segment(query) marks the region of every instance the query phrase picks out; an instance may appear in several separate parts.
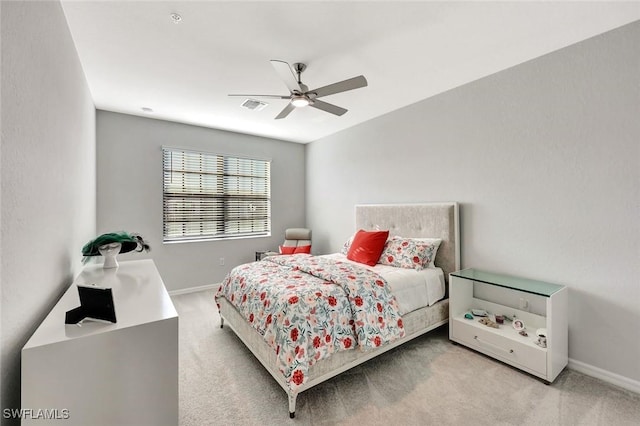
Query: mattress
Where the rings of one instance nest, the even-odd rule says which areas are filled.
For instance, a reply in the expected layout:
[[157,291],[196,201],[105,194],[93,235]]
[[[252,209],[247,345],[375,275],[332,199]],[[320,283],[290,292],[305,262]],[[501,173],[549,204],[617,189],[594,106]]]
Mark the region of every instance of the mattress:
[[431,306],[445,297],[446,290],[444,273],[441,268],[427,268],[419,271],[412,269],[400,268],[378,264],[374,266],[370,266],[348,260],[345,255],[338,253],[321,256],[337,260],[354,264],[374,271],[386,280],[399,305],[399,312],[401,316],[423,307]]

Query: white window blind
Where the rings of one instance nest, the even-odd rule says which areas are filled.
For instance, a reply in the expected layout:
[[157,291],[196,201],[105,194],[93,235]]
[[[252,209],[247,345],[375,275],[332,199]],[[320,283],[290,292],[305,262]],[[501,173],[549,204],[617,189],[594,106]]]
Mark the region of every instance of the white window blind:
[[163,148],[163,177],[164,241],[177,241],[270,235],[270,161],[235,157],[170,148]]

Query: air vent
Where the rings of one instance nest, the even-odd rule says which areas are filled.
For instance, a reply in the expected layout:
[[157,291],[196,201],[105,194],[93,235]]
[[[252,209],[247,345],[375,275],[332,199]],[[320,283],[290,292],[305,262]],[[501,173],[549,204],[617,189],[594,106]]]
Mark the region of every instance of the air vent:
[[253,99],[247,99],[240,105],[243,107],[250,110],[259,111],[265,108],[268,104],[264,102]]

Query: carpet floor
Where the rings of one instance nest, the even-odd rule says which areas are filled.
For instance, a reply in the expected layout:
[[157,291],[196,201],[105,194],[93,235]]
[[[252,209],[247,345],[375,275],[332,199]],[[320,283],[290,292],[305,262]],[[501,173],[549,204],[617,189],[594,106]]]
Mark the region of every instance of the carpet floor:
[[210,290],[171,297],[180,317],[180,426],[228,425],[389,425],[640,425],[640,395],[565,368],[552,385],[546,385],[536,378],[448,340],[448,328],[444,326],[388,352],[298,395],[295,419],[289,419],[287,396],[283,390],[228,327],[219,328],[220,319]]

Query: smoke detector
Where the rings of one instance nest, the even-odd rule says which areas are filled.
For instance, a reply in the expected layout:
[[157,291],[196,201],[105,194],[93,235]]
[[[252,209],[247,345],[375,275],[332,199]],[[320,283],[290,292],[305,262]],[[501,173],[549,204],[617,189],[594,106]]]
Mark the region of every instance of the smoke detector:
[[253,99],[247,99],[240,105],[244,108],[255,111],[259,111],[265,108],[268,104],[268,103],[260,101]]

